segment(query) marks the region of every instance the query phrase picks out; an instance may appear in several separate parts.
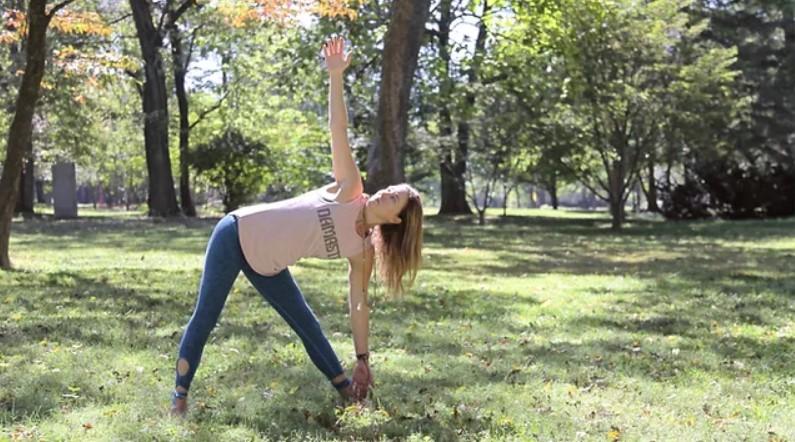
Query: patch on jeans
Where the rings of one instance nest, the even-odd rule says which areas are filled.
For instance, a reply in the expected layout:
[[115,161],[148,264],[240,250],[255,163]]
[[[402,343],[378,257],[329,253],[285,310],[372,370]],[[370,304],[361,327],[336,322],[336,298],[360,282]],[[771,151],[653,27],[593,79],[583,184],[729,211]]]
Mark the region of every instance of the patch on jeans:
[[181,358],[178,362],[177,367],[177,371],[180,376],[184,376],[188,373],[190,366],[188,362],[185,358]]

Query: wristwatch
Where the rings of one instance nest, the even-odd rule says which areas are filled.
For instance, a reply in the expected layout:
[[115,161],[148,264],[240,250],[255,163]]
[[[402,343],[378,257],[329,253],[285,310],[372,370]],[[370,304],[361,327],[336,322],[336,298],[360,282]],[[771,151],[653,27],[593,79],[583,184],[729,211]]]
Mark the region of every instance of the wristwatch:
[[357,354],[356,356],[357,360],[360,360],[365,362],[369,362],[369,352],[364,352],[366,353]]

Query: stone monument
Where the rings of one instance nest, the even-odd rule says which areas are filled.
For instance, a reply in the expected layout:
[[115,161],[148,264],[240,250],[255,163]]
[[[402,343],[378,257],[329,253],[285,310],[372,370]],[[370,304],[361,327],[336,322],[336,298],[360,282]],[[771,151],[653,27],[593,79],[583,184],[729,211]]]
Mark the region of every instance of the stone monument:
[[53,189],[54,214],[56,219],[71,218],[76,218],[78,215],[77,203],[76,182],[75,163],[59,163],[52,166]]

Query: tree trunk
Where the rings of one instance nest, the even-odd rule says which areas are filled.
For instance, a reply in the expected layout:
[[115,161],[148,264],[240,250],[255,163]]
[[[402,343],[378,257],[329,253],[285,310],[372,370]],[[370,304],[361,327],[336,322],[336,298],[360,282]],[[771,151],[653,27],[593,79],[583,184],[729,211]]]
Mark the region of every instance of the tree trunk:
[[129,183],[125,186],[124,191],[125,211],[129,211],[130,209],[130,185]]
[[11,225],[25,153],[31,142],[33,126],[32,122],[45,68],[46,54],[46,33],[50,18],[45,12],[46,0],[30,0],[27,17],[27,35],[26,64],[17,98],[14,116],[8,134],[6,156],[0,179],[0,268],[10,269],[9,245]]
[[[464,178],[466,171],[466,160],[468,156],[468,151],[470,136],[470,126],[468,120],[476,101],[476,95],[471,86],[475,85],[479,80],[479,73],[480,61],[485,52],[485,45],[487,34],[485,20],[481,19],[479,23],[472,63],[467,73],[467,80],[470,87],[469,91],[465,94],[465,106],[462,118],[458,124],[457,131],[458,143],[455,158],[455,162],[452,167],[454,176]],[[484,0],[482,10],[482,16],[486,15],[490,8],[488,1]]]
[[[14,98],[10,92],[10,86],[17,81],[16,71],[24,71],[25,63],[25,48],[24,50],[25,39],[9,44],[9,50],[10,64],[7,70],[2,74],[4,78],[0,78],[0,82],[3,86],[3,91],[8,99],[7,107],[7,114],[11,115],[15,113],[15,103]],[[15,214],[22,214],[26,219],[33,214],[33,200],[27,196],[31,194],[33,184],[31,180],[33,174],[28,172],[33,166],[29,164],[32,157],[32,142],[27,147],[19,184],[19,191],[16,200],[14,211]],[[24,11],[25,7],[24,1],[12,1],[7,6],[12,10]]]
[[430,6],[430,0],[395,0],[392,7],[392,15],[384,41],[382,60],[382,71],[374,140],[368,153],[366,190],[371,193],[389,185],[404,182],[403,157],[408,121],[409,99],[421,41]]
[[503,202],[502,200],[503,216],[506,217],[507,215],[507,211],[508,199],[510,192],[512,189],[512,187],[507,185],[503,184]]
[[459,168],[455,167],[451,155],[447,152],[443,152],[444,157],[440,162],[441,203],[439,213],[447,215],[454,214],[471,214],[472,212],[466,198],[465,183],[463,174],[456,176]]
[[35,188],[34,165],[32,142],[27,147],[23,164],[24,164],[20,178],[19,191],[15,208],[15,213],[21,214],[26,219],[34,216],[34,201]]
[[611,228],[614,230],[620,230],[622,226],[622,221],[623,210],[621,200],[617,198],[611,196],[609,204],[610,204],[611,222]]
[[190,217],[196,217],[196,211],[190,190],[189,160],[188,162],[190,129],[189,118],[189,105],[185,83],[188,61],[188,55],[184,51],[180,32],[178,27],[175,25],[170,28],[170,36],[172,51],[172,57],[174,68],[175,90],[178,102],[180,127],[179,136],[179,149],[180,155],[179,159],[180,173],[180,201],[183,214]]
[[442,62],[442,70],[440,82],[439,119],[441,139],[440,152],[440,175],[441,201],[439,214],[468,214],[472,213],[466,198],[465,180],[466,160],[451,142],[453,131],[453,124],[449,104],[452,100],[455,84],[450,75],[450,66],[451,58],[449,45],[451,24],[453,20],[452,11],[452,0],[442,0],[440,4],[440,17],[438,21],[438,49],[439,57]]
[[638,177],[638,180],[634,186],[634,196],[633,209],[633,213],[637,213],[640,211],[640,207],[641,201],[643,194],[640,183],[641,181],[640,177]]
[[553,172],[548,181],[547,186],[547,190],[550,195],[551,203],[554,210],[558,210],[559,205],[558,194],[558,187],[557,174]]
[[660,209],[657,202],[658,197],[657,190],[656,178],[654,173],[655,163],[653,156],[650,156],[647,165],[647,189],[643,189],[645,192],[645,196],[647,200],[647,211],[655,213],[659,213]]
[[43,204],[48,203],[45,197],[44,188],[44,181],[41,179],[37,179],[34,184],[36,199],[37,202]]
[[624,178],[621,172],[621,166],[618,161],[614,161],[613,167],[609,174],[609,183],[610,188],[608,193],[610,210],[612,221],[611,228],[616,231],[621,229],[624,217],[624,198],[622,186]]
[[144,72],[143,101],[145,143],[149,190],[148,199],[150,216],[166,217],[179,215],[180,211],[177,202],[170,162],[168,142],[168,123],[167,94],[165,80],[165,70],[160,51],[162,44],[162,35],[154,26],[148,1],[130,0],[144,64]]

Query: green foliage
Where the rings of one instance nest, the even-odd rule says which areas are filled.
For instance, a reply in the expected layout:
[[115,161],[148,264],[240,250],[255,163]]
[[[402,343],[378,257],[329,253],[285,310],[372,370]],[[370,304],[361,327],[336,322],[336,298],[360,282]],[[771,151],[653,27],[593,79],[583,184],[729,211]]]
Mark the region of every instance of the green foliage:
[[709,21],[709,27],[702,35],[702,39],[724,47],[737,46],[740,50],[734,67],[742,72],[739,91],[748,96],[751,103],[749,117],[736,123],[729,131],[735,157],[742,167],[761,167],[750,174],[764,173],[762,163],[769,161],[787,165],[792,168],[795,152],[792,148],[792,135],[795,131],[795,123],[791,117],[795,104],[795,59],[795,9],[790,1],[771,1],[743,0],[729,3],[700,1],[694,10]]
[[479,90],[477,107],[474,111],[472,120],[473,136],[473,148],[468,157],[468,179],[470,190],[470,199],[480,212],[490,205],[490,200],[495,194],[498,183],[511,184],[522,180],[522,175],[529,167],[531,162],[528,133],[523,115],[519,110],[515,99],[509,95],[504,94],[500,87],[486,86]]
[[669,155],[680,159],[683,145],[695,150],[726,141],[726,127],[735,119],[743,104],[735,92],[734,50],[701,44],[696,38],[705,28],[703,21],[697,21],[685,12],[690,0],[638,2],[632,1],[574,0],[559,2],[520,2],[515,8],[518,19],[514,25],[508,24],[507,36],[498,48],[497,64],[514,75],[508,80],[509,90],[520,99],[531,126],[540,176],[562,168],[612,204],[616,225],[620,227],[621,207],[632,185],[649,159],[654,163],[657,151],[666,149]]
[[[48,180],[50,165],[57,161],[72,161],[78,164],[78,183],[102,186],[110,199],[121,200],[122,194],[139,193],[139,200],[146,198],[139,188],[144,183],[145,171],[143,162],[142,133],[137,127],[140,123],[138,113],[131,105],[130,100],[140,106],[135,92],[124,75],[125,61],[120,52],[122,45],[111,44],[110,29],[103,25],[96,11],[116,17],[121,14],[115,3],[99,7],[95,1],[82,1],[69,5],[68,12],[56,18],[48,35],[48,42],[52,49],[49,53],[34,125],[33,154],[40,179]],[[2,106],[9,107],[16,98],[15,83],[20,77],[7,78],[5,70],[1,82],[8,85],[2,89]],[[0,118],[0,133],[6,134],[12,113],[3,112]],[[0,49],[0,65],[5,66],[8,59],[8,45]],[[5,134],[0,145],[5,153]]]
[[[665,214],[672,217],[717,214],[731,218],[790,215],[795,212],[795,198],[788,189],[792,187],[793,163],[792,135],[795,128],[791,117],[794,100],[795,59],[790,54],[795,53],[795,11],[785,2],[737,1],[730,5],[719,2],[701,2],[693,8],[694,13],[710,21],[698,38],[699,44],[712,49],[693,70],[683,71],[683,84],[672,84],[681,104],[668,133],[668,138],[674,140],[664,153],[670,164],[673,157],[679,162],[681,172],[675,177],[667,179],[662,190],[663,199],[671,209]],[[677,210],[677,206],[699,208],[703,210]],[[738,71],[725,75],[727,64]],[[713,66],[725,73],[714,72]]]
[[[292,194],[316,187],[329,181],[331,168],[328,132],[322,119],[325,85],[320,65],[308,64],[306,51],[319,45],[306,43],[297,56],[291,49],[301,43],[301,29],[263,28],[248,31],[245,35],[218,33],[206,33],[198,42],[206,56],[225,61],[220,67],[227,83],[219,84],[199,80],[200,88],[192,94],[191,121],[196,121],[200,112],[217,104],[220,96],[227,94],[218,110],[210,114],[191,132],[193,143],[209,143],[231,130],[236,131],[245,138],[268,146],[270,173],[261,187],[272,186],[271,193]],[[222,187],[222,181],[210,183]],[[205,72],[210,76],[219,72]],[[296,72],[288,69],[297,66]]]
[[236,130],[230,130],[219,137],[215,138],[208,143],[198,145],[192,153],[189,161],[199,174],[204,175],[213,182],[222,186],[224,211],[229,212],[252,200],[254,196],[273,180],[273,175],[271,171],[272,164],[269,160],[269,153],[265,145],[248,139]]
[[119,82],[109,74],[97,78],[69,75],[62,72],[53,72],[52,77],[60,86],[49,91],[44,97],[40,112],[47,121],[46,129],[38,135],[36,145],[41,167],[60,161],[74,161],[78,166],[78,184],[86,184],[103,188],[109,202],[119,203],[123,201],[137,203],[146,200],[146,164],[143,146],[142,119],[140,112],[140,97],[130,82]]

